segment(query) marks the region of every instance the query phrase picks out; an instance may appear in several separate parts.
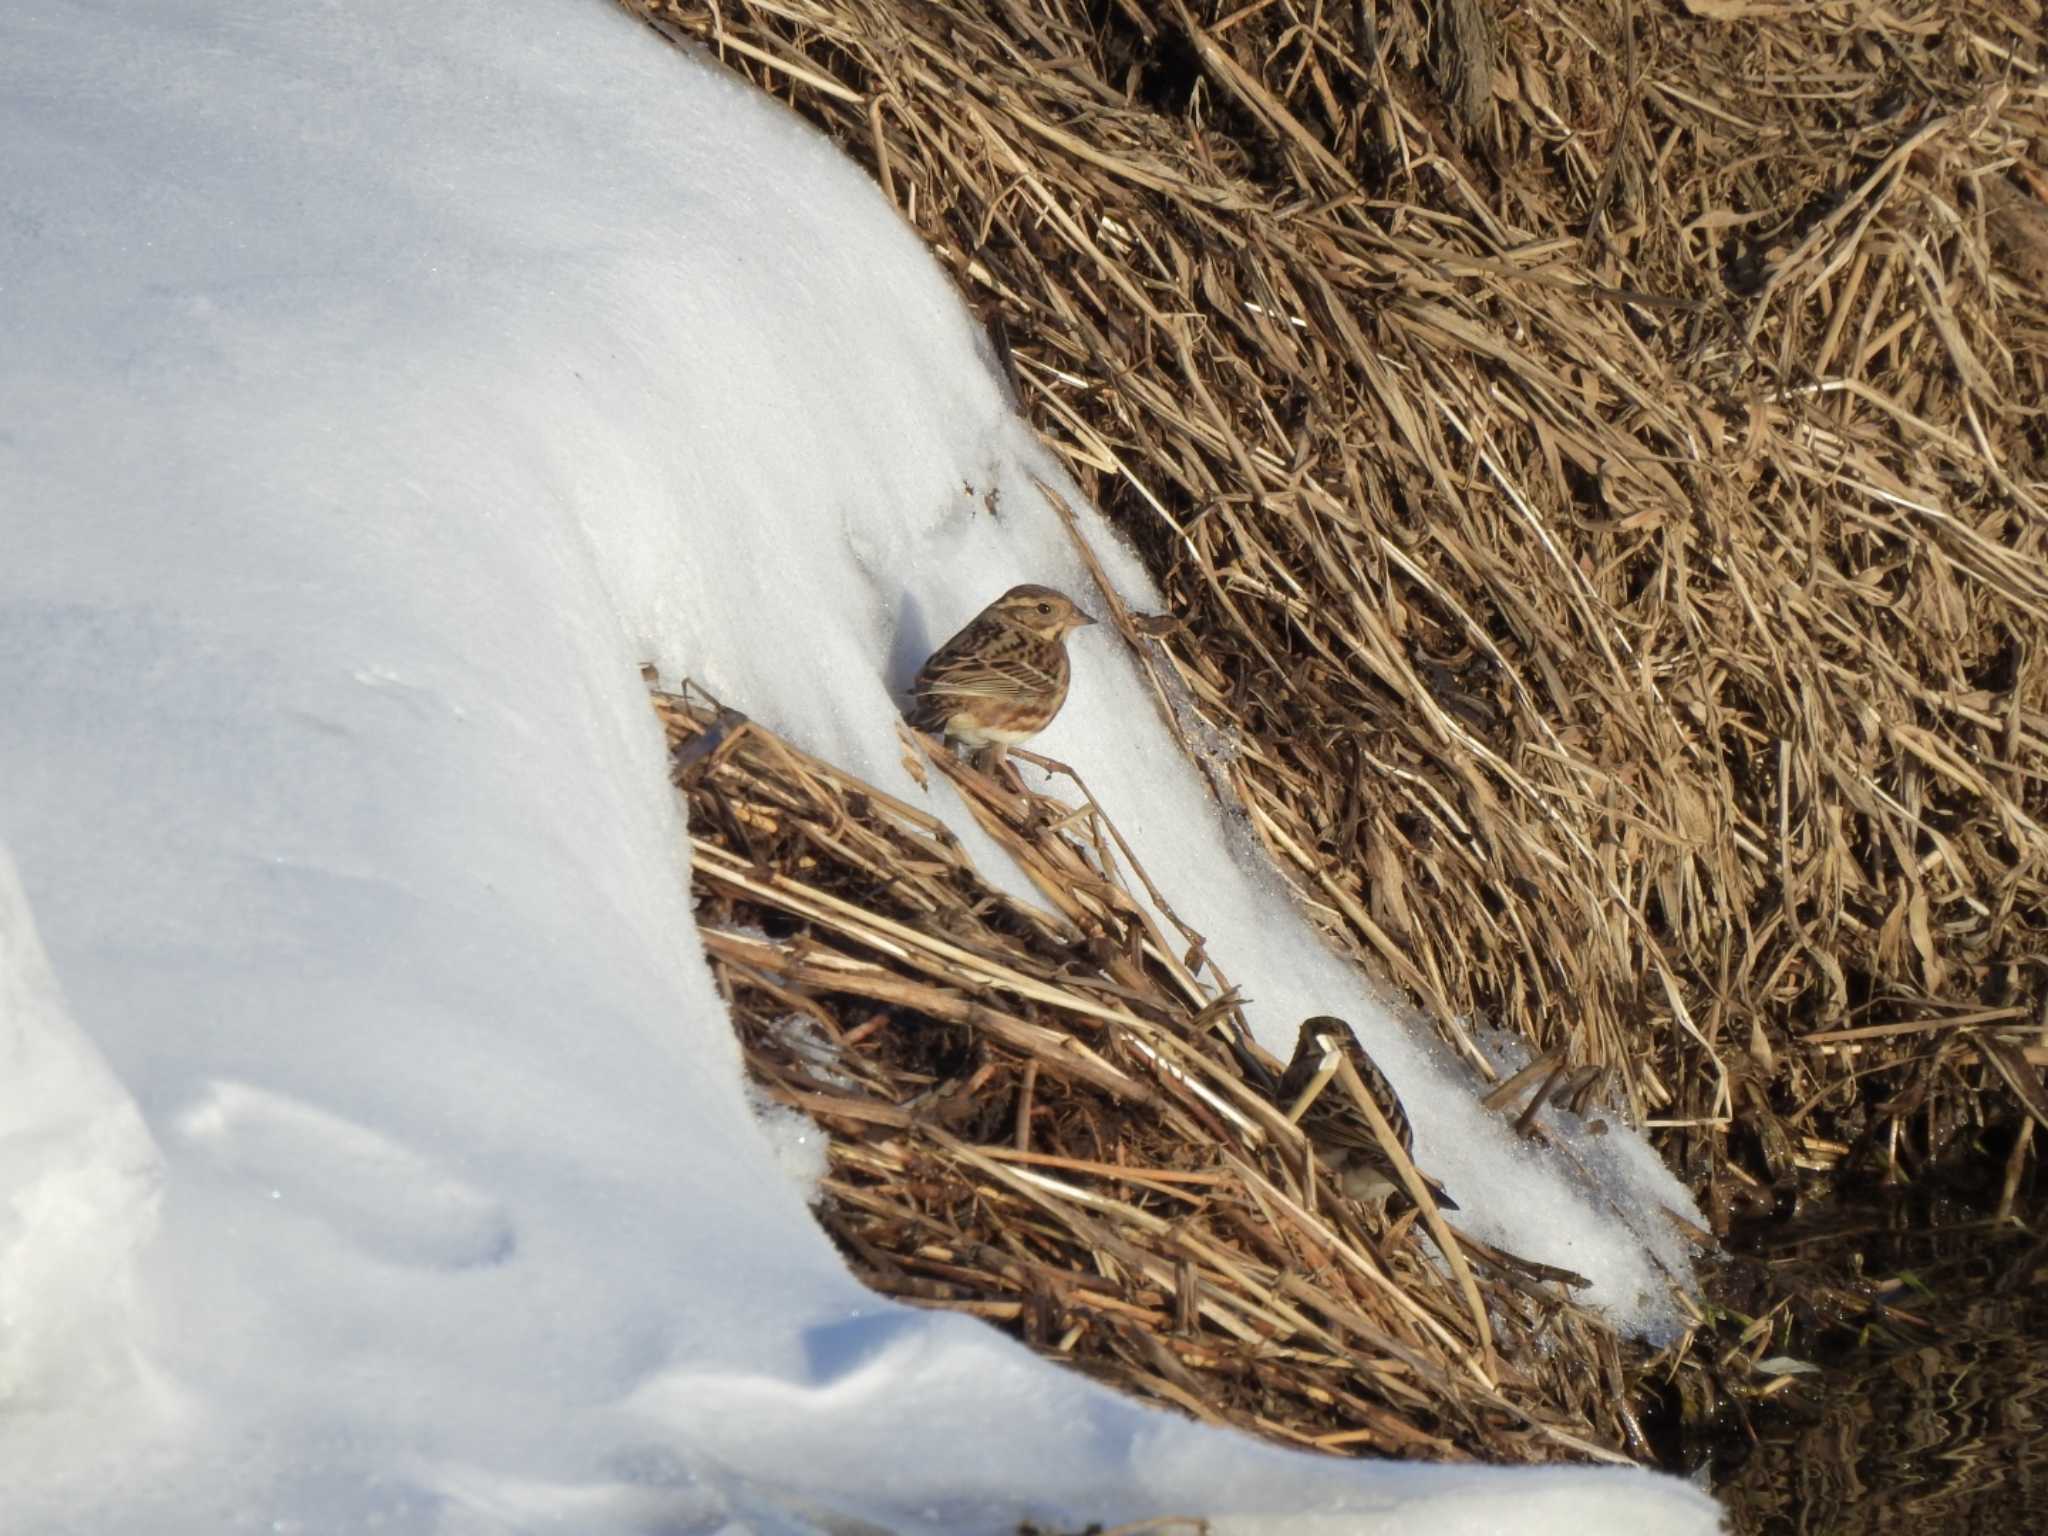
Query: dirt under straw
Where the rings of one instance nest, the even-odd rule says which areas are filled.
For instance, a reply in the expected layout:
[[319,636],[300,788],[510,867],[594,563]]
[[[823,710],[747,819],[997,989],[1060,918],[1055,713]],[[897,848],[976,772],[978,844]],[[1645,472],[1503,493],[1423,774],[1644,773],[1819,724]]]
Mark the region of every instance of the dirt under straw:
[[[1889,7],[1734,0],[1001,1],[963,8],[906,0],[630,0],[634,9],[804,113],[868,168],[992,327],[1024,412],[1149,560],[1169,601],[1165,621],[1124,635],[1170,693],[1236,744],[1217,791],[1241,803],[1316,921],[1413,1000],[1482,1076],[1469,1021],[1511,1027],[1570,1071],[1605,1070],[1722,1227],[1853,1174],[1907,1180],[1958,1160],[2031,1184],[2048,1040],[2048,35],[2041,0],[1906,0]],[[1127,1368],[1209,1401],[1133,1347]],[[1428,1433],[1478,1452],[1446,1419]]]

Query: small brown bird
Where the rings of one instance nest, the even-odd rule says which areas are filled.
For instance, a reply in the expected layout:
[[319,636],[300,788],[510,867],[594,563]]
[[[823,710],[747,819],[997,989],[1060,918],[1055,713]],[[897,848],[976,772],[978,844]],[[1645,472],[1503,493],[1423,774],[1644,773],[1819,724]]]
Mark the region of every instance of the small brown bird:
[[1097,622],[1056,589],[1025,583],[1004,593],[929,657],[915,677],[910,722],[919,728],[949,737],[975,749],[991,747],[998,765],[1008,748],[1043,731],[1062,707],[1069,689],[1070,665],[1064,641],[1070,631]]
[[[1295,1120],[1347,1196],[1365,1203],[1382,1203],[1395,1194],[1406,1195],[1398,1174],[1365,1115],[1342,1084],[1334,1080],[1339,1052],[1349,1057],[1361,1083],[1388,1122],[1405,1153],[1412,1149],[1412,1128],[1397,1093],[1342,1019],[1315,1015],[1302,1023],[1294,1053],[1278,1084],[1275,1098],[1281,1111]],[[1449,1211],[1458,1208],[1439,1185],[1423,1176],[1437,1205]]]

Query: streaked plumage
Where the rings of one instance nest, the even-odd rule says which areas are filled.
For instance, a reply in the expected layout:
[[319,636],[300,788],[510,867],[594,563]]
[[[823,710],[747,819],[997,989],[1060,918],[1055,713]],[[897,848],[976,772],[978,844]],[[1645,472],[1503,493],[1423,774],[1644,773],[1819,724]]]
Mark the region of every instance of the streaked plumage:
[[[1331,1078],[1296,1121],[1348,1196],[1373,1203],[1406,1192],[1371,1124],[1338,1078]],[[1388,1122],[1404,1152],[1412,1151],[1413,1130],[1398,1095],[1343,1019],[1315,1015],[1302,1023],[1294,1053],[1277,1086],[1276,1100],[1283,1113],[1290,1113],[1320,1073],[1327,1053],[1334,1049],[1348,1056],[1362,1084]],[[1457,1209],[1456,1203],[1425,1175],[1436,1204],[1445,1209]]]
[[1008,590],[929,657],[912,684],[911,724],[975,748],[994,747],[1000,752],[1035,735],[1049,724],[1066,700],[1070,679],[1070,665],[1064,642],[1069,631],[1096,622],[1056,589],[1027,583]]

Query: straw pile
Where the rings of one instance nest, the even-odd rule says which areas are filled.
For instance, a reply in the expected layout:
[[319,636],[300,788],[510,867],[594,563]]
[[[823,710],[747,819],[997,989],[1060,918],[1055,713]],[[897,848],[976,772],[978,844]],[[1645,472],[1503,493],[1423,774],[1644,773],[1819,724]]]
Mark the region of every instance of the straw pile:
[[1726,0],[1107,0],[1003,0],[963,8],[900,0],[628,0],[634,9],[796,107],[864,162],[990,322],[1028,415],[1149,558],[1178,621],[1157,643],[1206,718],[1238,743],[1228,783],[1317,919],[1422,1006],[1454,1045],[1474,1017],[1511,1027],[1576,1067],[1606,1067],[1722,1222],[1838,1167],[1906,1175],[2015,1125],[2048,1057],[2048,419],[2048,52],[2041,0],[1911,0],[1889,7]]
[[1431,1202],[1390,1214],[1345,1202],[1295,1127],[1242,1076],[1220,1034],[1238,1027],[1233,993],[1191,931],[1163,932],[1130,892],[1137,881],[1157,911],[1172,911],[1077,778],[1075,805],[1017,792],[904,731],[906,761],[940,770],[1040,888],[1052,915],[1017,904],[984,883],[943,823],[795,748],[737,713],[685,695],[656,694],[689,810],[700,930],[757,1084],[831,1132],[819,1216],[863,1279],[882,1293],[991,1320],[1052,1357],[1203,1419],[1330,1451],[1527,1462],[1641,1452],[1613,1333],[1568,1298],[1574,1277],[1463,1237]]

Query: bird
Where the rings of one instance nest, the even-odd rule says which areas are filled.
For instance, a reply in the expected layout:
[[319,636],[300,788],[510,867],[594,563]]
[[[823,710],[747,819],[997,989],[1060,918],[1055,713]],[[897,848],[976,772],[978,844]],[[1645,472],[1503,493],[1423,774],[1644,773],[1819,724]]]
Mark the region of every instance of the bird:
[[912,684],[910,724],[976,749],[993,748],[993,766],[1001,763],[1008,747],[1032,738],[1050,723],[1067,699],[1071,669],[1064,638],[1074,630],[1097,622],[1063,593],[1041,584],[1013,586],[927,658]]
[[[1281,1111],[1295,1121],[1347,1196],[1366,1204],[1384,1204],[1392,1195],[1407,1193],[1391,1160],[1366,1116],[1336,1077],[1338,1052],[1349,1058],[1363,1087],[1386,1119],[1404,1153],[1412,1151],[1413,1129],[1397,1093],[1343,1020],[1326,1014],[1303,1020],[1294,1052],[1273,1094]],[[1422,1176],[1437,1206],[1450,1211],[1459,1208],[1436,1182]]]

